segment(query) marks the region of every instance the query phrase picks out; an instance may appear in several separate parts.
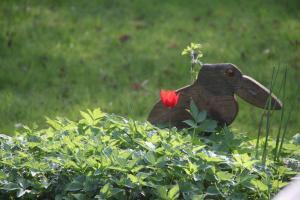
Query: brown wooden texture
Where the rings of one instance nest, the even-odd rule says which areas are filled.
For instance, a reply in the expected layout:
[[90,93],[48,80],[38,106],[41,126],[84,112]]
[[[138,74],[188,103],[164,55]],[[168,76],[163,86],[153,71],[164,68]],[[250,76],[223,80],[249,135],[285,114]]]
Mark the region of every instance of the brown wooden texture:
[[[179,128],[187,127],[182,121],[192,118],[186,109],[189,109],[191,100],[195,102],[199,110],[206,110],[209,117],[219,122],[219,124],[231,124],[235,118],[238,112],[238,105],[235,97],[235,93],[242,97],[246,101],[256,106],[263,108],[267,101],[269,94],[269,90],[253,79],[247,76],[242,75],[241,71],[235,66],[232,64],[221,63],[223,64],[206,64],[202,66],[197,79],[193,84],[177,90],[180,96],[178,104],[172,109],[167,108],[159,101],[155,104],[149,115],[148,120],[153,124],[158,125],[162,124],[166,125],[170,124]],[[275,95],[272,94],[272,104],[274,109],[281,109],[282,104]]]

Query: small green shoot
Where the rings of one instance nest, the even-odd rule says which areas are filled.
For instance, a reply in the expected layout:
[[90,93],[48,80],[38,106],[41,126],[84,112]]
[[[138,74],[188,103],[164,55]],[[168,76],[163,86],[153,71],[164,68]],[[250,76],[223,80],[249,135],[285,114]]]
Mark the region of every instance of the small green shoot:
[[192,43],[184,49],[181,54],[182,55],[189,55],[189,56],[191,60],[191,66],[190,70],[191,76],[191,82],[194,82],[197,78],[199,71],[202,65],[202,63],[200,60],[200,59],[203,55],[202,50],[202,45],[198,43]]
[[217,126],[217,122],[214,120],[208,119],[207,112],[208,111],[199,111],[198,107],[197,106],[193,100],[191,100],[190,107],[190,108],[188,111],[192,117],[192,119],[190,119],[183,121],[186,124],[190,126],[193,130],[193,139],[194,141],[196,132],[198,133],[209,132],[213,132],[216,130]]

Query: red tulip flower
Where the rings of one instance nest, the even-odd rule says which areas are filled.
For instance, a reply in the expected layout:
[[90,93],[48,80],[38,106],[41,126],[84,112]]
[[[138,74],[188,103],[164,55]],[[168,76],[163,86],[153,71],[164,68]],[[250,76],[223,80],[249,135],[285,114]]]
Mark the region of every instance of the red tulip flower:
[[175,107],[177,105],[179,98],[179,94],[176,94],[176,91],[168,90],[161,90],[160,94],[161,100],[161,101],[165,107],[171,108],[171,109]]

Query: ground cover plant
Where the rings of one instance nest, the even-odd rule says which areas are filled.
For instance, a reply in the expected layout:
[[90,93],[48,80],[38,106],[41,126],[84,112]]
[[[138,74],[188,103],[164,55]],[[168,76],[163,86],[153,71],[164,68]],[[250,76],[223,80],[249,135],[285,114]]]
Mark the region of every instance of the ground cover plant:
[[[190,82],[189,71],[189,59],[180,56],[181,50],[187,46],[191,41],[200,42],[205,50],[202,62],[209,63],[231,62],[235,64],[245,73],[267,86],[270,79],[273,66],[281,65],[280,74],[284,73],[285,66],[288,67],[287,89],[286,93],[288,105],[295,99],[300,75],[299,67],[300,51],[299,44],[300,27],[299,20],[300,16],[298,0],[273,0],[229,1],[206,0],[202,1],[194,0],[187,2],[179,0],[165,1],[157,0],[149,1],[129,0],[75,1],[0,0],[0,133],[13,134],[15,127],[20,127],[24,124],[43,124],[44,116],[63,116],[76,120],[78,111],[93,107],[100,107],[107,112],[120,114],[138,120],[145,120],[152,105],[159,97],[159,88],[176,89]],[[261,111],[241,101],[239,114],[232,127],[254,136],[260,119]],[[288,134],[292,135],[299,131],[300,115],[295,111],[292,115]],[[273,116],[273,130],[280,120],[280,116]],[[300,110],[299,104],[295,104],[295,110]]]
[[[255,150],[256,140],[251,139],[244,134],[234,133],[227,127],[217,128],[214,123],[208,123],[204,113],[199,113],[195,116],[199,124],[207,124],[203,126],[193,125],[191,129],[179,131],[175,129],[160,129],[151,125],[147,122],[141,122],[115,115],[103,113],[99,108],[93,111],[81,112],[82,119],[75,121],[61,118],[55,119],[47,119],[47,129],[33,129],[26,127],[17,136],[0,135],[0,195],[1,199],[111,199],[202,199],[206,198],[215,199],[269,199],[295,175],[300,169],[300,160],[299,135],[295,136],[292,141],[286,140],[279,160],[274,162],[272,156],[267,156],[265,164],[261,162],[262,151],[260,148],[257,156]],[[275,148],[275,141],[270,139],[268,146],[270,151]],[[206,136],[202,135],[203,130],[212,134]],[[193,109],[192,113],[198,113]],[[198,132],[195,128],[201,128]]]

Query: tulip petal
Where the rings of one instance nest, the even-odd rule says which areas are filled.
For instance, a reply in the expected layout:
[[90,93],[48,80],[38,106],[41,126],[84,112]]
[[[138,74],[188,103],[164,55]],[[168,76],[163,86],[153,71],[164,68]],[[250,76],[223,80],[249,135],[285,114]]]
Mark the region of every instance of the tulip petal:
[[179,97],[179,94],[176,94],[176,91],[168,90],[161,90],[160,95],[162,104],[166,107],[171,108],[173,108],[177,105]]

